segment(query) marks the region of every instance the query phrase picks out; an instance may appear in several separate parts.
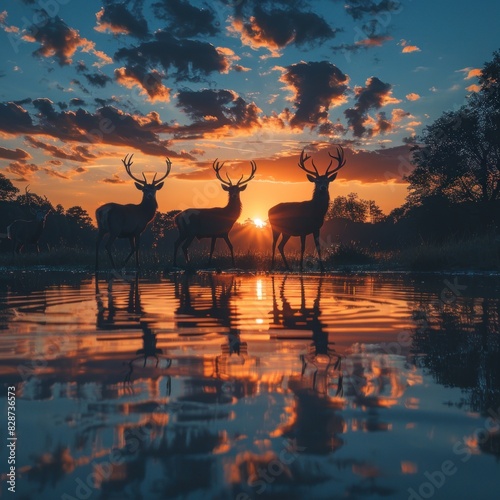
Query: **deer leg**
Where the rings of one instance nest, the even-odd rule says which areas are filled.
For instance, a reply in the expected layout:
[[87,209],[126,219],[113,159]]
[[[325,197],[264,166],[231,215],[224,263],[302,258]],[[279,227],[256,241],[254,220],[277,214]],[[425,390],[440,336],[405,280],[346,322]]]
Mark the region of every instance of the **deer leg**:
[[182,249],[185,257],[186,263],[189,263],[188,248],[194,239],[195,236],[189,236],[186,240],[182,246]]
[[275,268],[274,267],[275,253],[275,249],[278,238],[279,238],[280,232],[273,229],[273,233],[272,250],[272,254],[271,269]]
[[97,236],[96,245],[96,251],[95,268],[96,272],[98,269],[98,257],[99,249],[104,233],[100,231],[99,231]]
[[178,239],[174,242],[174,251],[173,262],[173,266],[177,266],[177,254],[178,248],[181,242],[185,239],[183,236],[179,235]]
[[216,242],[217,238],[218,237],[212,237],[211,240],[210,254],[209,255],[208,265],[212,264],[211,263],[212,258],[215,247]]
[[287,242],[290,238],[290,235],[283,234],[280,242],[278,246],[278,248],[282,257],[284,263],[287,270],[291,270],[286,259],[284,252],[284,248]]
[[135,239],[132,235],[132,237],[129,237],[130,249],[130,251],[123,263],[122,267],[125,267],[130,258],[134,253],[136,250],[136,244]]
[[318,230],[313,233],[313,235],[315,244],[318,256],[318,258],[320,266],[320,270],[323,274],[324,270],[323,263],[322,264],[321,255],[321,251],[319,237],[319,230]]
[[107,242],[106,243],[105,247],[109,258],[112,265],[113,269],[117,269],[116,268],[113,257],[111,251],[113,243],[116,238],[116,237],[110,235]]
[[232,262],[232,266],[235,267],[234,255],[233,250],[233,246],[229,239],[228,234],[225,234],[224,237],[223,237],[230,251],[231,255]]
[[140,239],[140,235],[137,235],[135,238],[135,249],[136,265],[136,269],[139,269],[140,266],[139,261],[139,257]]
[[301,245],[300,264],[300,270],[302,273],[303,269],[303,258],[305,250],[305,247],[306,235],[301,235],[300,237],[301,241]]

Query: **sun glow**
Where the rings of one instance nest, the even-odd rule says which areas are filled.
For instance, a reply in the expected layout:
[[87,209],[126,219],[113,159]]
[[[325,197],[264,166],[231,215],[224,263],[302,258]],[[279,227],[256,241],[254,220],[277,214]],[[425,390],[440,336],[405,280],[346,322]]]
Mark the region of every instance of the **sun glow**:
[[266,222],[259,218],[254,218],[253,221],[254,225],[258,228],[264,228],[266,226]]

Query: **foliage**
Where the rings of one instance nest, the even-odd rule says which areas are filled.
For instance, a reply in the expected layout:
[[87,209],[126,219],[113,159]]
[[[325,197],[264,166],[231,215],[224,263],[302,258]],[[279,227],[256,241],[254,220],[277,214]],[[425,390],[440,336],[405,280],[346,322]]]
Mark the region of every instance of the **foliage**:
[[7,178],[0,172],[0,201],[13,201],[20,190],[14,186],[11,181]]
[[422,204],[430,196],[444,197],[455,203],[469,201],[486,206],[500,197],[500,54],[496,52],[492,61],[485,64],[480,80],[480,91],[469,96],[468,103],[456,111],[447,111],[432,124],[425,128],[422,135],[418,139],[421,144],[413,147],[413,158],[416,168],[406,179],[410,182],[408,200],[413,204]]
[[364,222],[368,220],[373,223],[381,221],[384,217],[383,213],[373,200],[366,200],[360,199],[357,193],[350,193],[346,196],[338,196],[332,201],[330,209],[329,208],[328,218],[341,218],[356,222]]

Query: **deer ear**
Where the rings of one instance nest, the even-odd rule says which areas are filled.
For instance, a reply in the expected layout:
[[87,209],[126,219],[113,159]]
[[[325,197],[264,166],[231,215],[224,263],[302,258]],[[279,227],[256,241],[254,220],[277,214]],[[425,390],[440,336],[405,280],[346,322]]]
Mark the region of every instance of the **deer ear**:
[[309,181],[311,182],[315,182],[315,177],[312,177],[314,176],[308,174],[307,176],[306,176]]
[[336,173],[332,174],[332,175],[328,177],[328,181],[331,182],[335,180],[337,176],[337,173]]
[[245,186],[240,187],[240,191],[244,191],[247,187],[247,185],[243,185]]
[[225,191],[229,191],[229,187],[223,184],[221,184],[222,189]]
[[159,190],[163,187],[164,183],[165,182],[162,182],[160,183],[155,186],[155,190]]
[[143,185],[139,184],[141,183],[136,182],[134,183],[137,189],[143,191]]

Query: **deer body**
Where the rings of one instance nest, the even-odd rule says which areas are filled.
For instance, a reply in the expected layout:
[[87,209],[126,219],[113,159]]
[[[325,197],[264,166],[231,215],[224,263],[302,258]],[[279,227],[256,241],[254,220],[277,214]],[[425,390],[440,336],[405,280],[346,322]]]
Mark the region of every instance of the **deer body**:
[[208,264],[212,263],[211,262],[217,238],[223,238],[227,245],[231,254],[232,264],[234,267],[234,257],[233,246],[229,239],[229,233],[241,213],[242,207],[240,197],[240,193],[246,189],[246,183],[252,179],[256,170],[255,162],[251,162],[252,168],[252,172],[249,178],[243,181],[241,176],[239,181],[233,185],[231,181],[226,181],[220,177],[220,170],[224,164],[219,165],[216,160],[213,165],[217,178],[222,182],[222,189],[228,192],[228,204],[224,207],[217,207],[205,209],[197,209],[193,208],[187,209],[180,213],[175,218],[175,223],[179,231],[179,236],[174,245],[174,255],[173,266],[177,265],[176,261],[178,248],[182,242],[182,248],[186,262],[189,263],[188,248],[194,239],[211,238],[211,246]]
[[[300,236],[301,242],[300,268],[302,272],[306,235],[313,234],[321,271],[324,271],[321,255],[319,235],[329,204],[329,184],[336,178],[338,170],[344,166],[345,162],[342,148],[337,148],[337,157],[329,154],[332,159],[326,170],[325,174],[320,175],[313,161],[314,171],[307,169],[304,163],[310,158],[302,151],[299,162],[299,167],[308,173],[307,179],[315,185],[312,199],[308,201],[281,203],[271,208],[268,213],[269,220],[272,230],[273,237],[272,248],[272,263],[270,267],[274,267],[275,249],[279,235],[283,235],[278,247],[287,271],[290,269],[284,253],[284,248],[291,236]],[[333,159],[338,160],[338,166],[330,172]]]
[[[51,208],[46,209],[40,206],[36,208],[31,208],[30,197],[30,193],[27,185],[26,190],[26,197],[31,213],[35,216],[34,220],[14,220],[7,228],[7,236],[13,243],[13,253],[20,253],[26,246],[31,244],[36,246],[37,255],[39,252],[39,247],[38,243],[44,229],[47,216],[51,212]],[[46,196],[44,200],[48,203]]]
[[114,241],[118,238],[129,238],[130,251],[123,264],[124,267],[135,251],[136,268],[139,268],[139,250],[140,236],[144,230],[154,217],[158,206],[156,199],[156,192],[164,186],[163,180],[170,174],[171,162],[167,157],[167,173],[157,180],[155,175],[152,182],[148,183],[143,173],[144,181],[133,176],[130,170],[133,154],[129,160],[127,155],[122,161],[129,176],[136,181],[134,186],[143,193],[141,204],[128,204],[108,203],[103,205],[96,210],[96,219],[98,227],[98,234],[96,244],[96,272],[98,268],[98,255],[100,244],[104,236],[108,234],[108,240],[105,246],[112,266],[116,268],[111,251]]
[[38,243],[45,226],[45,223],[48,212],[40,211],[36,219],[32,221],[22,220],[17,220],[15,221],[7,227],[7,237],[13,241],[13,252],[18,253],[27,245],[31,244],[36,245],[37,255],[39,252],[39,247]]

